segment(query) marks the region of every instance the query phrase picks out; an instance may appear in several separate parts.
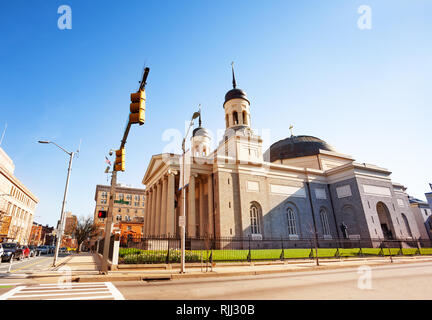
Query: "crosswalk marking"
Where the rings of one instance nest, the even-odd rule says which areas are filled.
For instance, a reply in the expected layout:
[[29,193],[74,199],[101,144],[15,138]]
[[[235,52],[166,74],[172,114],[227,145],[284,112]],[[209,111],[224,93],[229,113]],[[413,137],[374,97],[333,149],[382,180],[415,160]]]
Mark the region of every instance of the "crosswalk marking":
[[124,300],[124,298],[120,291],[110,282],[101,282],[97,283],[75,283],[45,284],[26,286],[22,285],[14,288],[0,296],[0,300],[15,299],[13,300],[21,299],[52,300],[82,300],[105,299]]

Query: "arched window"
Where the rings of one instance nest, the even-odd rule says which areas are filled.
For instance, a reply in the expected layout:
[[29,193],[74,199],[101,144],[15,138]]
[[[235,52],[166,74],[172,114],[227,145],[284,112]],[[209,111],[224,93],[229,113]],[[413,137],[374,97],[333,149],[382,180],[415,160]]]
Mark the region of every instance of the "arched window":
[[238,118],[238,114],[235,110],[233,113],[233,123],[234,125],[238,125],[239,123]]
[[328,219],[328,217],[327,212],[325,208],[321,208],[320,211],[320,217],[323,229],[323,235],[331,235],[330,230]]
[[247,115],[246,111],[243,111],[242,114],[243,119],[243,123],[244,125],[248,125],[248,122]]
[[298,235],[297,230],[296,217],[293,209],[292,208],[288,208],[287,211],[287,216],[288,234],[291,235]]
[[405,214],[402,213],[402,215],[401,213],[406,229],[409,236],[410,237],[412,237],[412,233],[409,225],[407,217],[406,218]]
[[259,210],[258,206],[254,203],[252,203],[250,207],[250,211],[251,227],[251,234],[260,234],[260,227],[259,214]]

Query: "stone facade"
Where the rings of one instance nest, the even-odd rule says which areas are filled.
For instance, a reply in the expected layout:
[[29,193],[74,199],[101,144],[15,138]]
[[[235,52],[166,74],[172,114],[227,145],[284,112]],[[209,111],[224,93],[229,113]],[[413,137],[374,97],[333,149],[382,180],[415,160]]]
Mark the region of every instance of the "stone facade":
[[[323,239],[347,238],[352,239],[418,239],[421,235],[409,206],[408,197],[403,186],[391,181],[391,171],[374,165],[357,163],[352,157],[335,151],[321,140],[314,137],[302,136],[286,138],[287,148],[283,159],[270,149],[263,153],[261,138],[253,133],[250,127],[250,106],[243,91],[227,92],[224,105],[226,124],[225,136],[214,151],[207,154],[194,152],[190,164],[191,180],[185,189],[186,205],[186,232],[189,237],[250,237],[254,239],[293,239],[312,238],[316,234]],[[170,154],[153,155],[142,182],[146,187],[147,204],[145,215],[144,234],[150,236],[180,236],[179,218],[182,214],[183,203],[180,180],[180,155]],[[193,134],[190,142],[194,149],[203,149],[197,146],[197,140],[205,143],[204,149],[208,150],[209,140],[198,140]],[[289,157],[290,146],[299,141],[295,156]]]
[[37,197],[20,181],[14,175],[14,171],[15,167],[13,162],[2,148],[0,148],[0,223],[2,224],[0,238],[4,241],[10,241],[17,242],[21,244],[27,244],[29,243],[36,206],[39,201]]

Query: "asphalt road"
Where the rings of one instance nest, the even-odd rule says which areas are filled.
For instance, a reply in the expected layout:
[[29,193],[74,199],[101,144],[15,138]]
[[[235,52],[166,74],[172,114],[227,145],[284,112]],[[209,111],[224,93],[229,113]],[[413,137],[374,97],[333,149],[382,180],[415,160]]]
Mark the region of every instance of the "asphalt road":
[[309,272],[298,272],[268,275],[221,278],[187,279],[168,281],[135,281],[113,282],[116,288],[121,292],[125,299],[162,300],[255,300],[276,300],[309,299],[314,300],[387,299],[425,299],[429,300],[432,296],[432,262],[422,263],[399,264],[367,268],[367,267],[347,269],[328,270]]

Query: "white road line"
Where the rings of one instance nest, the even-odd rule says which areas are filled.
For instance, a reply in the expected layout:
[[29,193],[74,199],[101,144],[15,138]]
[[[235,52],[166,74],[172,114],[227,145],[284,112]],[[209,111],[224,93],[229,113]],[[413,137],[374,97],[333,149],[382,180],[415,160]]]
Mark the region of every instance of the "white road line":
[[116,301],[117,300],[125,300],[124,296],[121,293],[111,282],[105,282],[105,283],[110,290]]
[[[105,285],[105,282],[82,282],[76,283],[78,282],[74,282],[70,284],[74,286],[79,286],[96,285]],[[49,283],[45,284],[46,283],[37,285],[35,285],[39,287],[48,286],[57,286],[60,284],[56,283]]]
[[15,299],[32,297],[35,298],[53,296],[60,296],[79,295],[98,294],[104,294],[108,292],[106,291],[95,291],[91,292],[80,292],[58,293],[46,294],[26,295],[15,295],[12,297],[11,298]]
[[63,298],[47,299],[48,300],[81,300],[98,299],[114,299],[114,298],[111,294],[106,296],[105,295],[103,296],[80,297],[70,298]]
[[21,289],[25,287],[26,286],[17,286],[16,288],[12,289],[4,294],[0,296],[0,300],[6,300],[11,297],[16,293],[20,291]]
[[10,286],[10,285],[14,286],[22,284],[23,283],[0,283],[0,286]]
[[[93,288],[88,289],[84,289],[78,288],[80,289],[60,289],[36,290],[23,289],[20,293],[24,293],[28,294],[33,293],[41,293],[48,292],[46,293],[63,292],[76,292],[85,291],[89,291],[96,290]],[[107,290],[107,292],[109,292],[111,291],[107,288],[97,288]]]
[[96,299],[108,299],[123,300],[125,299],[118,289],[110,282],[100,282],[96,283],[76,283],[64,285],[65,284],[45,284],[25,286],[19,286],[7,292],[0,297],[0,299],[18,299],[31,298],[41,300],[45,299],[54,300],[58,299],[61,300],[73,300]]

